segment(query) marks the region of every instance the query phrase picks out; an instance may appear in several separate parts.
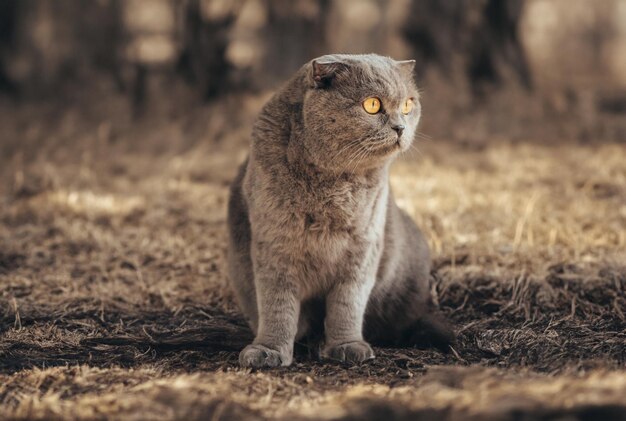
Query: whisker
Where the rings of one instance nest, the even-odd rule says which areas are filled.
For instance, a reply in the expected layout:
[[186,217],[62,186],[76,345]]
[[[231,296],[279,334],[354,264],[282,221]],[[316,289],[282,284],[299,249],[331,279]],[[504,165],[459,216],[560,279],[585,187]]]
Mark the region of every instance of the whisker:
[[354,174],[359,164],[367,154],[370,151],[367,149],[367,145],[362,145],[360,150],[359,152],[355,157],[354,165],[351,169],[350,172]]
[[416,134],[416,136],[418,139],[432,142],[433,140],[434,139],[430,136],[421,132],[417,131]]
[[361,139],[356,139],[349,142],[347,147],[343,148],[344,151],[349,151],[352,147],[357,146],[356,150],[349,155],[348,154],[348,158],[337,175],[333,184],[333,189],[336,184],[351,163],[359,153],[361,148]]
[[412,144],[409,150],[409,151],[417,153],[417,156],[418,154],[420,158],[423,158],[424,156],[423,152],[418,148],[417,147],[416,145]]
[[342,146],[336,154],[331,158],[330,163],[332,164],[336,163],[334,161],[341,155],[352,147],[359,143],[360,139],[353,139],[346,144]]

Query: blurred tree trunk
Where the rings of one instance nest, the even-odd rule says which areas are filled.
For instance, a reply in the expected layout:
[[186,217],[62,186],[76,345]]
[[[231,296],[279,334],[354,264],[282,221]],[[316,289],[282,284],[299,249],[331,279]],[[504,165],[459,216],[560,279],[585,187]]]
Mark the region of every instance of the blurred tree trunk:
[[405,35],[413,50],[417,61],[418,72],[424,73],[429,66],[436,66],[452,79],[463,78],[467,80],[475,96],[482,97],[487,88],[511,82],[519,83],[527,88],[531,88],[531,76],[518,32],[524,0],[412,0],[410,11],[404,30]]
[[232,83],[238,86],[256,89],[266,89],[287,78],[304,63],[316,56],[327,52],[326,29],[329,6],[329,0],[314,1],[310,0],[243,0],[234,18],[232,26],[229,31],[229,42],[225,52],[225,58],[233,66]]
[[328,0],[320,0],[313,2],[306,0],[295,1],[291,0],[268,0],[267,5],[269,11],[267,24],[264,36],[264,41],[266,45],[263,67],[269,71],[265,79],[265,86],[272,82],[284,80],[305,63],[315,57],[326,53],[327,42],[325,30],[327,24],[330,5]]
[[13,48],[15,37],[15,29],[17,10],[17,4],[18,0],[5,0],[0,2],[0,91],[8,92],[12,94],[16,94],[16,87],[7,72],[7,63]]
[[229,78],[232,67],[225,57],[225,53],[228,43],[229,29],[234,19],[235,4],[225,10],[211,10],[208,0],[190,0],[183,11],[182,49],[178,62],[178,69],[189,84],[195,85],[196,90],[203,99],[209,100],[225,92],[230,87]]
[[43,94],[56,92],[65,81],[79,79],[87,69],[91,70],[95,67],[112,68],[115,60],[116,42],[115,32],[120,21],[115,13],[114,2],[86,2],[82,0],[3,0],[0,4],[0,79],[4,79],[4,86],[9,86],[26,96]]

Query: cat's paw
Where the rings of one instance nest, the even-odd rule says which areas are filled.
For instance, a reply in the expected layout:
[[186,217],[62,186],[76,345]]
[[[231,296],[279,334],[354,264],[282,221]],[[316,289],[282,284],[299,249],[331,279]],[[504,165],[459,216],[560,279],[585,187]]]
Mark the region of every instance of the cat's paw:
[[239,356],[239,362],[242,367],[260,368],[269,367],[288,366],[291,362],[291,357],[282,355],[280,352],[259,344],[251,344],[242,350]]
[[328,359],[342,362],[353,363],[360,363],[367,360],[373,359],[375,355],[370,345],[364,341],[354,341],[325,348],[322,353],[322,357]]

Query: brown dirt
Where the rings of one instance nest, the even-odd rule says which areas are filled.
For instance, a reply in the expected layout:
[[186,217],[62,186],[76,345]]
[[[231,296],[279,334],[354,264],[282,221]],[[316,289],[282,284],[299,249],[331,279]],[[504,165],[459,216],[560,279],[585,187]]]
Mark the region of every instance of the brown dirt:
[[418,145],[420,152],[403,158],[394,168],[392,183],[399,204],[410,212],[429,237],[435,260],[433,297],[459,331],[459,345],[446,354],[430,349],[378,349],[375,361],[355,367],[317,362],[301,345],[293,367],[253,372],[237,368],[237,354],[251,336],[233,301],[225,273],[225,206],[228,182],[245,154],[246,134],[263,97],[242,99],[233,98],[188,114],[132,124],[125,118],[126,104],[109,104],[107,111],[23,107],[1,113],[0,284],[0,419],[396,419],[626,419],[626,369],[626,150],[622,145],[488,141],[477,148],[424,139]]

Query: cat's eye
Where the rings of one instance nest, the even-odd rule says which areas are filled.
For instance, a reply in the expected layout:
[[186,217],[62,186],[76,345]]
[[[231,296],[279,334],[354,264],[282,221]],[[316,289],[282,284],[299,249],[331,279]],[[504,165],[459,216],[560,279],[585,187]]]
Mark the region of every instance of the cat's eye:
[[405,100],[405,101],[402,106],[401,111],[404,115],[409,114],[412,110],[414,106],[414,104],[413,100],[409,98],[410,99]]
[[381,102],[379,98],[373,97],[368,97],[362,102],[363,107],[367,113],[371,114],[375,114],[379,112],[381,108]]

